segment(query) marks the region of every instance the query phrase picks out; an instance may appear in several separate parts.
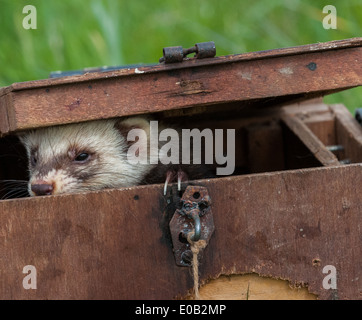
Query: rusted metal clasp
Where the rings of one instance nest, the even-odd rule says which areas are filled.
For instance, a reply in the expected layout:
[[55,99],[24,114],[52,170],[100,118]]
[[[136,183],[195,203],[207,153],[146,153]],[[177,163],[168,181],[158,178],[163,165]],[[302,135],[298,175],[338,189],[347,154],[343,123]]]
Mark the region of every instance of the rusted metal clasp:
[[362,125],[362,108],[357,108],[355,111],[355,119],[356,119],[358,123]]
[[216,53],[216,49],[215,44],[212,40],[208,42],[197,43],[192,47],[187,49],[183,49],[182,46],[167,47],[163,48],[163,57],[160,58],[159,61],[161,64],[162,62],[169,63],[182,62],[183,60],[188,54],[195,53],[195,58],[199,59],[215,57]]
[[169,224],[171,233],[176,264],[180,266],[191,266],[192,254],[187,237],[189,232],[194,231],[193,235],[190,239],[195,242],[200,240],[204,240],[208,243],[214,230],[213,218],[211,208],[211,199],[206,188],[199,186],[188,186],[185,191],[181,199],[182,208],[176,210]]

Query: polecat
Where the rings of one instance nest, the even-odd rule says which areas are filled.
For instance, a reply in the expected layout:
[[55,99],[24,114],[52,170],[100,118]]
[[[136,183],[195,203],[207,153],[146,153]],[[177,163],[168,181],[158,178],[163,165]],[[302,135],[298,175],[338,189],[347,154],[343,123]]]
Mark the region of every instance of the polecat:
[[[20,139],[23,143],[26,149],[29,161],[29,176],[28,191],[31,196],[58,194],[97,190],[108,188],[117,188],[143,184],[166,182],[164,192],[166,192],[167,184],[176,178],[179,183],[183,180],[207,177],[208,169],[198,169],[194,170],[192,165],[181,167],[172,165],[154,164],[148,159],[147,163],[134,163],[127,158],[127,152],[134,143],[127,140],[127,135],[131,129],[139,128],[146,133],[145,137],[141,135],[139,139],[147,139],[147,145],[150,146],[149,139],[150,124],[148,119],[143,117],[132,117],[124,119],[99,120],[37,129],[20,135]],[[151,145],[146,152],[149,156],[153,151]],[[159,148],[159,145],[154,145],[153,148]],[[146,150],[137,150],[141,152]]]

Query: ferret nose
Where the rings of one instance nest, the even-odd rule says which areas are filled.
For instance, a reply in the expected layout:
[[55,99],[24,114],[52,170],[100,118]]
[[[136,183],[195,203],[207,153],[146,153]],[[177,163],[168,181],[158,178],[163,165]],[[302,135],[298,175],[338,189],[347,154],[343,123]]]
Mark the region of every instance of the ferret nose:
[[36,196],[47,195],[51,195],[53,191],[53,187],[51,184],[43,183],[41,184],[33,184],[31,185],[31,189],[35,194]]

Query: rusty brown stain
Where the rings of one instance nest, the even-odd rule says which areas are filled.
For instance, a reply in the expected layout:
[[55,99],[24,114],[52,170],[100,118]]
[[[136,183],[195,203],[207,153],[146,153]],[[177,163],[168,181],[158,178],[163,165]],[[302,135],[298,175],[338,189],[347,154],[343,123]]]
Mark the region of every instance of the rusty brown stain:
[[178,95],[190,95],[204,93],[208,93],[211,91],[206,90],[203,83],[197,80],[180,80],[182,81],[176,83],[180,86],[180,87],[182,91],[181,93],[178,93]]
[[56,267],[55,267],[53,263],[49,263],[42,271],[41,277],[43,278],[41,279],[46,279],[53,280],[57,278],[63,278],[63,277],[65,274],[65,270],[59,269]]
[[66,106],[69,110],[70,111],[74,110],[75,109],[80,106],[80,104],[82,100],[83,99],[76,99],[75,101],[68,105],[65,105],[65,108]]
[[312,226],[304,224],[304,223],[300,225],[297,231],[297,236],[300,237],[312,239],[316,237],[322,236],[321,235],[322,233],[321,228],[320,219],[317,226]]

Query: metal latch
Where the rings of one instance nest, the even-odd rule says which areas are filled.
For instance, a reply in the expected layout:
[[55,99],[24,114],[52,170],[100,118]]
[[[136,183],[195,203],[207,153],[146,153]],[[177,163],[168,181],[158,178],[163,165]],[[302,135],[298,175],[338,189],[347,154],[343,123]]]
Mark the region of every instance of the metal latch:
[[188,54],[195,53],[195,58],[199,59],[208,58],[213,58],[216,54],[216,49],[215,44],[212,40],[208,42],[197,43],[192,47],[187,49],[183,49],[182,46],[178,46],[168,47],[163,48],[163,57],[160,58],[159,61],[161,64],[162,62],[169,63],[182,62],[183,60]]
[[358,123],[362,125],[362,108],[357,108],[355,111],[355,119],[356,119]]
[[190,245],[187,239],[187,236],[189,232],[193,231],[194,233],[191,240],[195,242],[201,240],[205,240],[206,244],[208,243],[214,230],[214,225],[211,207],[211,199],[206,188],[199,186],[188,186],[185,191],[181,199],[182,208],[176,210],[169,224],[173,245],[173,249],[175,257],[176,263],[179,266],[191,266],[192,256]]

